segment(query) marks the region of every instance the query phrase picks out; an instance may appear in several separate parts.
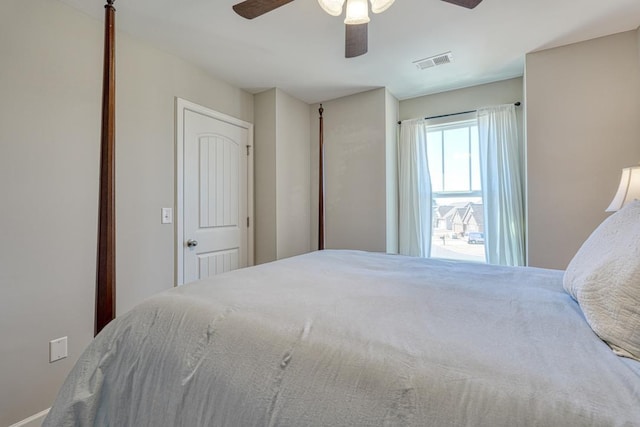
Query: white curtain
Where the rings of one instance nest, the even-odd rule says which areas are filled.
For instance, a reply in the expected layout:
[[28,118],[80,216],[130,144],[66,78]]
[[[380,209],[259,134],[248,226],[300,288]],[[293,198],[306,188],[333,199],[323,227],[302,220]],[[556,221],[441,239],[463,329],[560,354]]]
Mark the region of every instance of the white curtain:
[[424,257],[429,257],[431,248],[431,224],[432,208],[431,185],[427,159],[426,138],[427,134],[425,120],[408,120],[402,122],[400,129],[400,135],[398,151],[399,157],[399,252],[404,255]]
[[493,264],[516,266],[525,264],[524,220],[523,175],[523,157],[517,126],[515,108],[513,104],[479,108],[477,115],[479,136],[484,216],[485,250],[487,262]]

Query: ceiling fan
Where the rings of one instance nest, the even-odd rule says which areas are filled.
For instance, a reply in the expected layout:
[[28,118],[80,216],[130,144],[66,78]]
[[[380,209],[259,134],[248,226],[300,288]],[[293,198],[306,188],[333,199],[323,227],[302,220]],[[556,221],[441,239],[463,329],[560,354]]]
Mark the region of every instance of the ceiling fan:
[[[368,24],[369,20],[367,0],[346,0],[345,35],[345,58],[351,58],[365,54],[368,50]],[[245,0],[233,6],[233,10],[239,15],[247,19],[253,19],[293,1],[294,0]],[[341,15],[345,0],[318,0],[321,7],[329,14],[335,16]],[[387,9],[395,0],[369,0],[371,4],[372,13],[380,13]],[[471,9],[475,8],[482,0],[441,0],[449,3]]]

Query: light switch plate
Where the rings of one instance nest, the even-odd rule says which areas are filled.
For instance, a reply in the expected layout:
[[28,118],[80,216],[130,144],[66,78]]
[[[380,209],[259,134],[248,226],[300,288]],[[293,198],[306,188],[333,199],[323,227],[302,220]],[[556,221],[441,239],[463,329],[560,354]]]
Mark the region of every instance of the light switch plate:
[[60,338],[56,339],[49,342],[49,349],[50,363],[67,357],[67,336]]
[[173,220],[172,209],[173,208],[162,208],[162,224],[171,224]]

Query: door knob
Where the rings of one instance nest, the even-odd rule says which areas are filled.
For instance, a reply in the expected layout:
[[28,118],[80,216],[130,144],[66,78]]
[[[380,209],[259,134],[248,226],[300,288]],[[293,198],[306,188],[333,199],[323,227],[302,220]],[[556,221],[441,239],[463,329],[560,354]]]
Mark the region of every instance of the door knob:
[[197,241],[193,239],[189,239],[187,242],[187,246],[190,247],[194,247],[198,245],[198,243]]

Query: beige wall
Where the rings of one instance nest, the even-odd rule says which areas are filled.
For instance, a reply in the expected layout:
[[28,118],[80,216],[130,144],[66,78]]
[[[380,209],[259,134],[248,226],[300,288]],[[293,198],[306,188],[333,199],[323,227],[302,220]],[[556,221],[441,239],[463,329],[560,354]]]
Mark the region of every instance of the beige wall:
[[309,105],[293,97],[277,88],[277,131],[276,162],[275,166],[277,171],[276,184],[278,189],[277,198],[278,207],[277,228],[277,255],[279,259],[305,253],[311,250],[310,236],[308,231],[310,227],[310,120],[308,112]]
[[[0,219],[0,360],[0,425],[8,425],[48,408],[64,378],[93,334],[102,51],[102,24],[54,0],[3,0],[0,4],[0,172]],[[151,294],[171,287],[174,281],[173,226],[160,224],[160,208],[174,206],[174,96],[179,96],[249,122],[253,121],[253,96],[217,80],[185,62],[119,34],[117,38],[117,247],[118,313],[122,313]],[[48,341],[68,335],[69,358],[48,364]]]
[[564,269],[584,240],[608,214],[604,212],[616,190],[622,167],[636,164],[640,159],[640,67],[638,57],[638,35],[636,30],[584,42],[528,54],[526,58],[526,77],[525,81],[527,122],[528,205],[529,265]]
[[254,95],[255,122],[254,127],[254,145],[255,149],[254,164],[255,216],[255,263],[259,264],[272,261],[277,258],[276,220],[277,222],[276,182],[276,90],[273,89]]
[[400,101],[400,120],[425,117],[474,110],[483,106],[505,104],[523,100],[523,78],[514,78],[493,83],[485,84],[462,89],[408,99]]
[[[5,0],[0,3],[0,179],[1,206],[0,244],[0,425],[8,425],[49,407],[55,392],[93,333],[102,45],[102,24],[60,3],[47,0]],[[613,195],[621,168],[640,161],[640,34],[636,31],[527,55],[527,85],[530,264],[562,269],[585,238],[605,216],[604,210]],[[174,285],[173,226],[160,225],[160,208],[174,206],[174,97],[181,97],[252,123],[254,119],[253,96],[213,78],[190,64],[121,34],[117,36],[117,115],[118,313],[122,313],[149,296]],[[325,102],[327,247],[393,251],[393,199],[392,122],[401,119],[473,109],[483,105],[513,102],[522,95],[521,78],[399,102],[384,88]],[[317,105],[310,107],[277,89],[256,98],[256,215],[266,208],[263,239],[256,236],[256,251],[263,251],[265,260],[301,253],[317,242]],[[69,336],[69,358],[48,364],[48,340]],[[272,188],[257,188],[263,178],[274,183]]]
[[214,78],[188,63],[122,35],[118,38],[117,71],[116,155],[117,179],[117,275],[118,283],[117,302],[119,314],[127,311],[143,299],[174,284],[174,227],[160,224],[160,208],[174,206],[175,158],[175,97],[179,97],[248,122],[253,122],[253,96]]
[[385,90],[385,150],[386,186],[386,253],[398,253],[399,247],[399,213],[398,211],[399,205],[397,140],[399,133],[398,121],[399,115],[399,101],[387,90]]
[[[524,144],[524,118],[525,106],[523,100],[523,78],[515,78],[497,82],[419,97],[400,101],[400,116],[402,120],[424,117],[428,117],[475,110],[484,106],[505,104],[521,101],[522,105],[516,111],[521,142]],[[440,119],[440,120],[471,119],[471,115],[467,114]]]
[[310,129],[308,105],[278,89],[271,89],[254,96],[256,121],[255,125],[256,167],[255,183],[256,193],[256,263],[263,263],[308,252],[311,248],[309,235],[310,219],[309,151]]
[[[506,80],[430,95],[400,101],[400,116],[401,120],[470,111],[486,106],[512,103],[520,101],[522,105],[516,109],[516,113],[521,141],[525,144],[524,118],[526,107],[523,101],[524,95],[523,78],[514,78]],[[459,115],[458,119],[470,119],[471,115]],[[439,120],[449,120],[447,117]]]
[[[325,186],[325,245],[327,249],[356,249],[381,252],[386,252],[386,173],[385,166],[386,140],[386,90],[383,88],[324,102]],[[312,234],[312,248],[317,247],[318,191],[318,104],[310,106],[312,150],[311,154]]]

